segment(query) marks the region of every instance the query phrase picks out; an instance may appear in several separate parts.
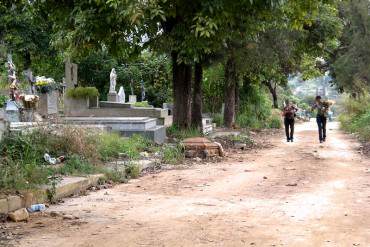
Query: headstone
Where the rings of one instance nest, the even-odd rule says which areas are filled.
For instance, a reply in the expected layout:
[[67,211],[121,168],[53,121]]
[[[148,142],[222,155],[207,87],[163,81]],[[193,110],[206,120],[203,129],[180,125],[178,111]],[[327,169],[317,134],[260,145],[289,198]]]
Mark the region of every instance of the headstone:
[[137,101],[137,99],[136,95],[129,95],[129,103],[136,103]]
[[145,99],[146,94],[145,91],[145,87],[144,82],[145,81],[141,80],[141,101],[144,101]]
[[65,63],[65,77],[66,89],[76,87],[78,83],[78,78],[77,76],[78,72],[78,68],[77,64],[71,63],[69,59],[67,59]]
[[7,103],[5,111],[6,111],[6,120],[9,122],[20,122],[20,115],[19,110],[20,106],[14,101],[9,100]]
[[72,63],[72,72],[71,70],[72,78],[72,85],[75,87],[77,87],[78,83],[78,65],[74,63]]
[[39,110],[38,108],[39,113],[43,116],[45,116],[58,113],[58,104],[59,92],[55,90],[52,90],[51,92],[39,94],[40,99],[39,102]]
[[125,92],[123,86],[121,86],[118,93],[118,102],[121,103],[125,103]]

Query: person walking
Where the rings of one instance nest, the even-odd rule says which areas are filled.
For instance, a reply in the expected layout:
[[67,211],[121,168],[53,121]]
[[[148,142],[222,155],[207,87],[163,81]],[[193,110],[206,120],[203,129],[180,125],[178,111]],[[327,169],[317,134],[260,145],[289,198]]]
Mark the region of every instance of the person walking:
[[283,110],[283,114],[284,120],[285,130],[287,141],[288,142],[293,142],[294,138],[293,136],[294,134],[294,127],[296,112],[299,110],[288,100],[286,100],[286,104]]
[[326,129],[327,117],[329,108],[328,104],[326,104],[323,102],[322,101],[321,96],[316,96],[315,102],[313,106],[312,107],[312,111],[316,109],[317,110],[316,115],[316,121],[318,126],[319,138],[320,143],[322,143],[326,141]]

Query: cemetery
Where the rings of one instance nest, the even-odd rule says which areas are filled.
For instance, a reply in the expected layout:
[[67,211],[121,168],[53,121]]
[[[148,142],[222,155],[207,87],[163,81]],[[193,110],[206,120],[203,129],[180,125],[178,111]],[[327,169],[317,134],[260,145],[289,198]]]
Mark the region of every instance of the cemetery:
[[[116,85],[117,75],[113,67],[107,81],[110,88],[105,101],[99,101],[100,92],[94,87],[78,86],[78,65],[66,60],[65,65],[65,76],[62,83],[43,76],[35,76],[29,71],[26,78],[29,84],[24,88],[20,88],[19,79],[16,75],[16,68],[10,55],[7,62],[9,89],[1,96],[0,127],[0,152],[7,157],[12,157],[13,161],[6,161],[7,169],[0,171],[0,175],[22,173],[24,168],[17,168],[17,162],[30,165],[31,173],[37,173],[38,179],[32,179],[26,174],[22,177],[15,179],[6,176],[2,178],[1,186],[10,191],[10,197],[0,197],[0,213],[7,213],[33,204],[56,200],[81,192],[106,180],[120,182],[130,178],[135,178],[142,170],[157,166],[158,162],[177,163],[185,157],[207,157],[209,148],[209,156],[223,156],[222,152],[216,151],[223,148],[220,144],[214,144],[208,140],[184,142],[184,146],[167,144],[166,128],[172,126],[171,104],[163,104],[165,108],[155,108],[145,101],[145,86],[141,84],[141,101],[137,102],[137,96],[132,94],[126,96],[122,85],[117,94]],[[210,117],[205,115],[203,119],[204,133],[211,133],[214,125]],[[22,191],[21,197],[12,195],[15,189]],[[189,149],[186,156],[183,152],[184,147]],[[27,150],[27,154],[22,154],[23,150]],[[30,189],[37,192],[29,193]]]
[[327,1],[305,0],[232,1],[220,0],[128,0],[15,0],[0,2],[0,247],[43,247],[200,246],[280,246],[305,247],[370,246],[370,48],[370,0]]

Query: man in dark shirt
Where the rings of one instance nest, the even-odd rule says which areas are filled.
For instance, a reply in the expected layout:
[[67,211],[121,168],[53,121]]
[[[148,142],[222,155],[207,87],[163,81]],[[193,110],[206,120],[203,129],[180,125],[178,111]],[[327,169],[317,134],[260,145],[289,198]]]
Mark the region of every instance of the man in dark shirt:
[[321,99],[321,96],[316,96],[315,102],[313,106],[312,105],[312,110],[317,110],[316,115],[316,120],[318,127],[319,135],[319,139],[320,143],[322,143],[326,141],[326,128],[327,118],[329,107],[327,104],[324,104]]
[[286,105],[283,110],[284,121],[285,129],[287,140],[288,143],[290,141],[293,142],[294,128],[295,116],[298,109],[292,104],[291,104],[289,100],[286,100]]

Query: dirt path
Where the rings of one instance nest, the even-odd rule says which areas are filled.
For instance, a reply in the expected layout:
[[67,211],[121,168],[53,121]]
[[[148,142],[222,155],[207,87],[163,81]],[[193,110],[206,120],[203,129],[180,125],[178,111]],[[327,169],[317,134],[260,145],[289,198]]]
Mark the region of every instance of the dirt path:
[[134,181],[82,197],[69,199],[61,205],[53,206],[50,210],[65,212],[78,216],[79,220],[54,219],[49,217],[34,219],[20,230],[25,235],[16,246],[26,247],[46,247],[63,246],[67,247],[140,246],[329,246],[370,246],[370,161],[356,152],[357,143],[339,131],[335,123],[329,123],[328,142],[323,145],[318,144],[315,124],[311,122],[297,126],[296,143],[286,143],[282,137],[272,137],[273,148],[247,154],[242,159],[210,165],[199,165],[190,169],[165,171],[159,174],[146,176]]

